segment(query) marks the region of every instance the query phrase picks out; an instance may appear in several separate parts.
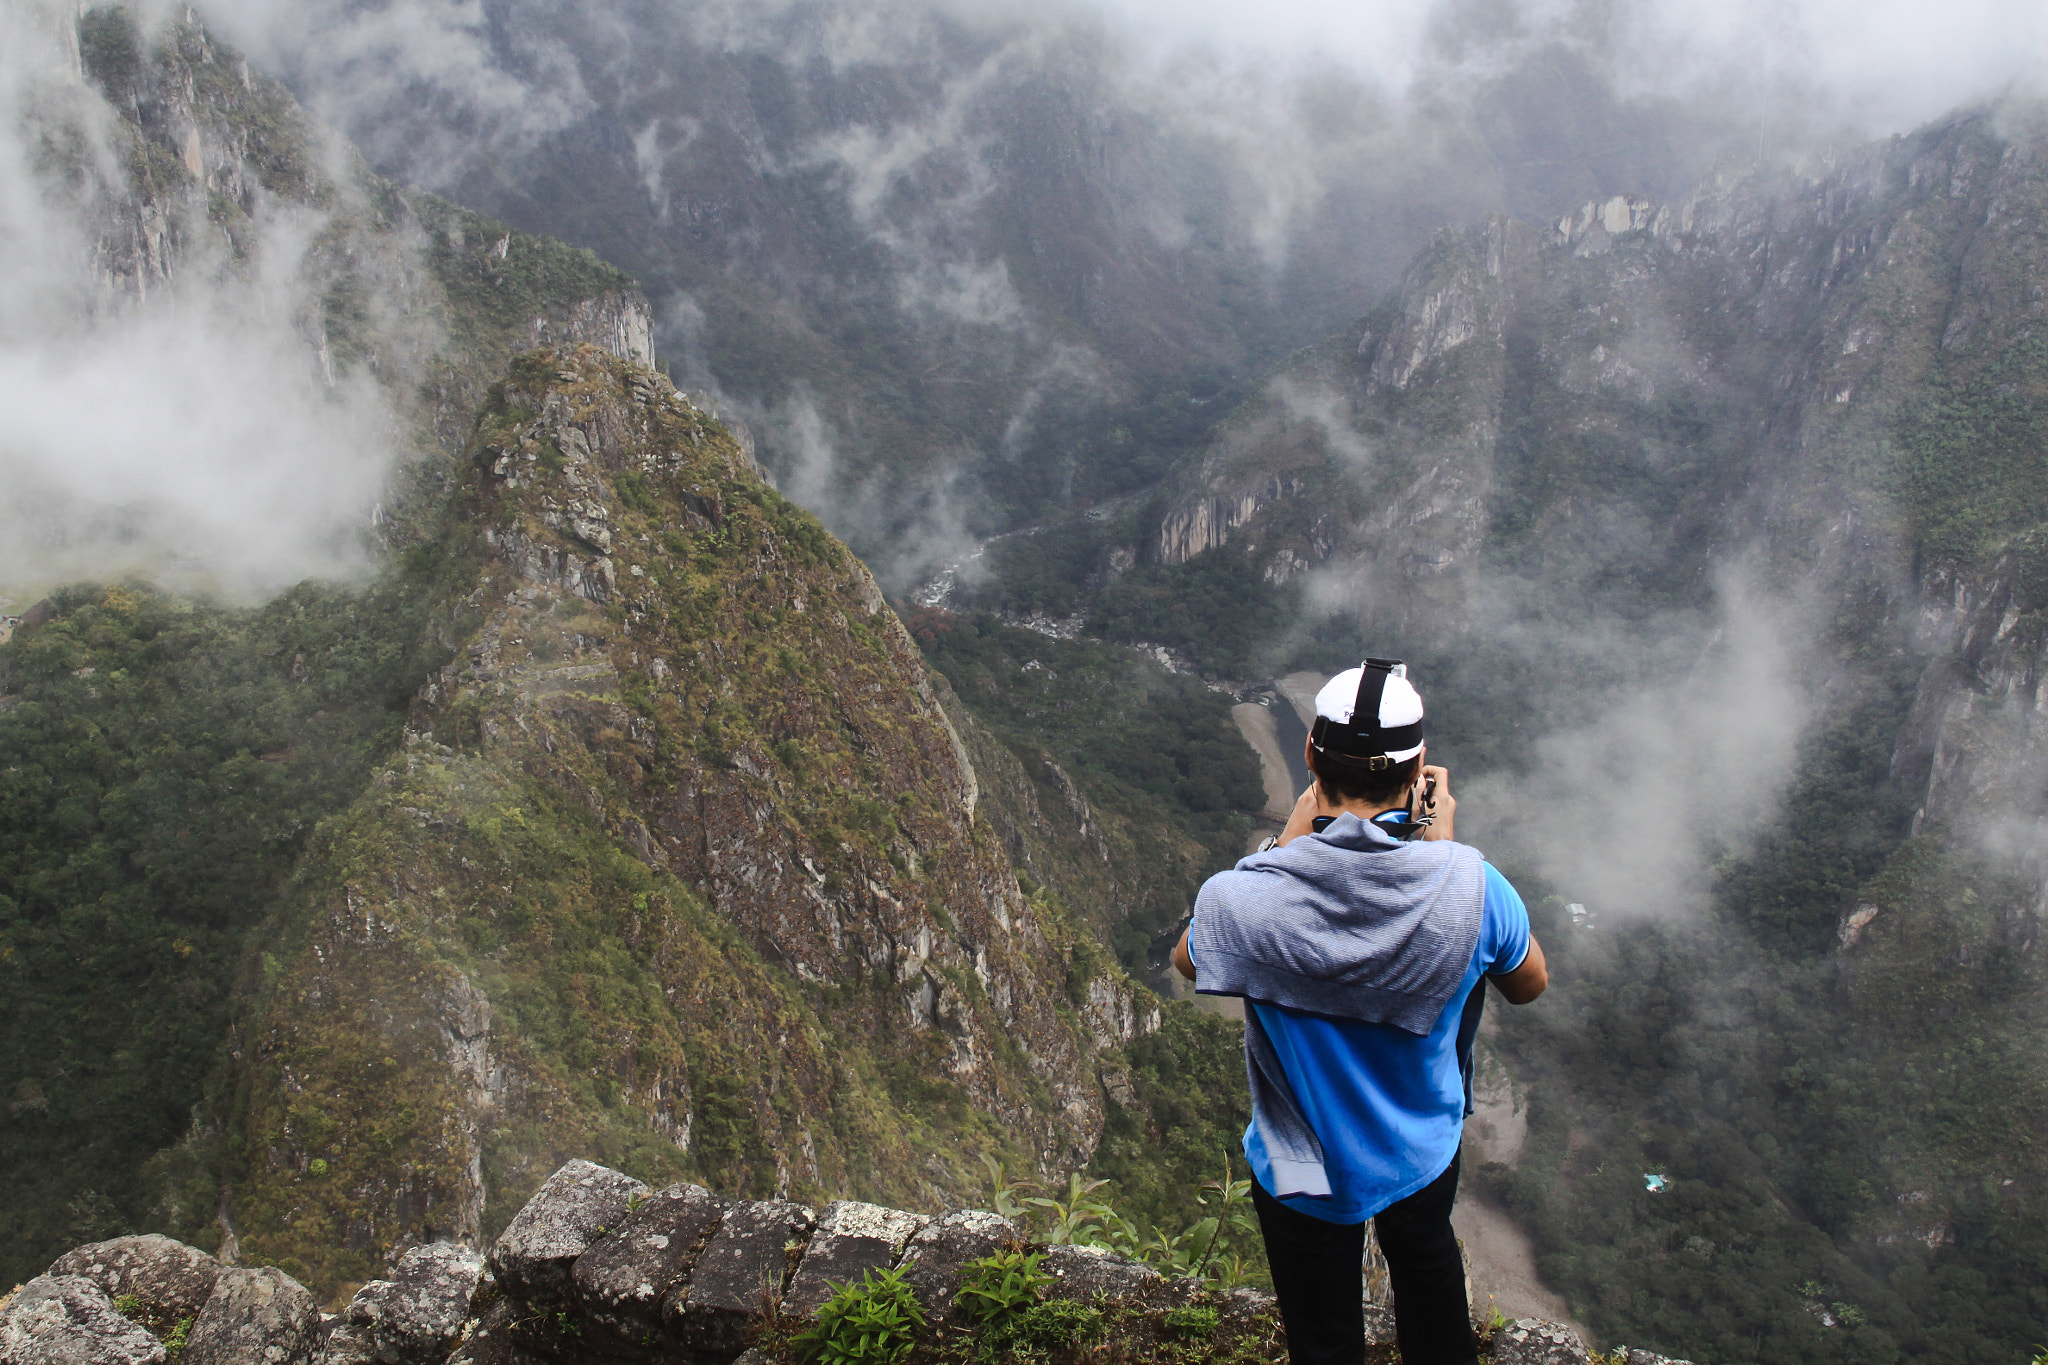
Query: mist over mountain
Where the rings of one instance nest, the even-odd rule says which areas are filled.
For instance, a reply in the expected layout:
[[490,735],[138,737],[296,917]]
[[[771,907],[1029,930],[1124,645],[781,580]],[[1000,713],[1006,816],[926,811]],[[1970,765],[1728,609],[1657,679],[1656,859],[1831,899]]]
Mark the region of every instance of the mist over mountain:
[[[782,486],[900,580],[985,533],[1148,486],[1269,362],[1362,313],[1434,231],[1499,209],[1538,220],[1617,192],[1672,195],[1728,153],[1754,154],[1759,130],[1748,87],[1682,99],[1625,67],[1627,26],[1475,11],[1393,12],[1385,33],[1346,27],[1336,43],[1246,44],[1242,32],[1140,13],[931,6],[505,5],[476,8],[223,5],[210,11],[393,176],[594,249],[633,272],[654,298],[669,359],[743,410]],[[1836,129],[1845,105],[1774,89],[1764,110],[1773,155],[1801,154]]]

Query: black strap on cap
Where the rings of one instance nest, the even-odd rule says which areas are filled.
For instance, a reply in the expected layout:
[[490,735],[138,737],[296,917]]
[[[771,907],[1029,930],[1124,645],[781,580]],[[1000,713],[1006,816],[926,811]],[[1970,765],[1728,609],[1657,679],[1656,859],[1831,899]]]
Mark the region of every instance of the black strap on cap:
[[1394,766],[1387,752],[1416,748],[1423,740],[1423,728],[1420,720],[1406,726],[1382,727],[1378,719],[1386,682],[1403,661],[1369,658],[1362,664],[1360,681],[1350,724],[1343,723],[1318,715],[1310,734],[1317,754],[1350,765],[1381,771]]

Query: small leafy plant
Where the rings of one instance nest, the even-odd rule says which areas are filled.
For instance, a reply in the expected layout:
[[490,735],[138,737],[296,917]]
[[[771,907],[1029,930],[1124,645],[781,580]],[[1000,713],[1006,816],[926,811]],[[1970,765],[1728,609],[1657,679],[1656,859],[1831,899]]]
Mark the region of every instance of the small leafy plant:
[[1221,1319],[1220,1311],[1216,1307],[1191,1305],[1172,1309],[1163,1316],[1162,1325],[1169,1331],[1179,1336],[1193,1338],[1205,1338],[1214,1334],[1220,1325]]
[[1042,1254],[1007,1250],[969,1262],[954,1302],[962,1311],[982,1324],[1006,1319],[1040,1302],[1045,1288],[1052,1283],[1053,1277],[1039,1268]]
[[819,1310],[815,1324],[792,1340],[800,1360],[825,1365],[897,1365],[912,1351],[913,1333],[925,1326],[927,1320],[901,1270],[868,1271],[861,1281],[835,1285],[833,1297]]
[[1039,1211],[1046,1223],[1044,1240],[1053,1244],[1114,1245],[1120,1240],[1136,1242],[1136,1232],[1107,1198],[1097,1198],[1097,1192],[1109,1184],[1107,1180],[1087,1179],[1079,1172],[1069,1173],[1066,1199],[1035,1195],[1021,1201],[1028,1207]]

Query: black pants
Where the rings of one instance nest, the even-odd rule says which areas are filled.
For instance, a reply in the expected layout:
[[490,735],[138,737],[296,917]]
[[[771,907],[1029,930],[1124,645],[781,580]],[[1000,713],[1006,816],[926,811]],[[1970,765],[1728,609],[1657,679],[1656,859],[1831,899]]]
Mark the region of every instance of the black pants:
[[[1269,1259],[1293,1365],[1359,1365],[1364,1353],[1362,1260],[1364,1248],[1364,1224],[1332,1224],[1287,1207],[1254,1180],[1252,1194]],[[1450,1219],[1460,1166],[1456,1155],[1445,1172],[1425,1188],[1385,1209],[1373,1222],[1390,1271],[1399,1348],[1404,1365],[1473,1365],[1478,1348],[1471,1328],[1462,1260]]]

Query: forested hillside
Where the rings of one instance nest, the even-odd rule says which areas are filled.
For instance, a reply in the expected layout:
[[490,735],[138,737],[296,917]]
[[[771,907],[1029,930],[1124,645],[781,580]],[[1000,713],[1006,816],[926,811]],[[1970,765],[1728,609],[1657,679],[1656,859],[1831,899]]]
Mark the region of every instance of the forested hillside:
[[[369,589],[309,583],[255,609],[165,594],[143,582],[65,588],[27,610],[0,651],[0,966],[8,980],[0,1005],[1,1170],[14,1195],[3,1204],[5,1276],[39,1268],[53,1245],[161,1219],[154,1190],[208,1176],[169,1156],[146,1178],[142,1167],[189,1135],[219,1133],[219,1117],[203,1103],[218,1084],[246,942],[319,824],[348,802],[398,739],[407,701],[448,650],[428,624],[449,562],[432,536],[451,459],[490,375],[539,331],[645,348],[646,306],[630,280],[588,254],[525,235],[427,196],[408,196],[342,157],[338,173],[289,96],[189,23],[146,34],[120,9],[97,9],[78,24],[81,73],[55,79],[20,116],[47,139],[106,137],[121,158],[103,179],[56,180],[55,200],[89,231],[114,316],[172,288],[247,277],[293,250],[274,240],[281,204],[318,216],[322,231],[296,290],[319,303],[305,364],[377,376],[397,415],[404,454],[377,530],[391,562]],[[205,1222],[214,1210],[205,1200],[175,1216]]]

